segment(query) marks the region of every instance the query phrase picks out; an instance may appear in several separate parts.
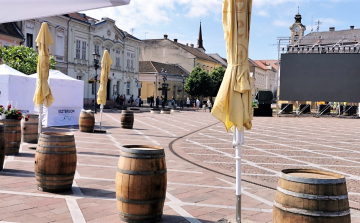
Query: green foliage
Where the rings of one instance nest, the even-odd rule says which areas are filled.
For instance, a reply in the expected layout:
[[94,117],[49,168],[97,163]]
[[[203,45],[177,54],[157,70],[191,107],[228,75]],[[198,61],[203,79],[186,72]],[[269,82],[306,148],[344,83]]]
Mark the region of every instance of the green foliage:
[[[37,67],[38,55],[33,48],[31,48],[23,46],[11,46],[7,47],[0,47],[0,61],[17,70],[27,75],[32,74],[37,72]],[[55,69],[56,62],[52,55],[50,58],[50,69]]]
[[193,70],[190,75],[187,79],[184,87],[186,92],[193,96],[208,96],[211,94],[212,86],[212,80],[209,75],[206,71],[197,66]]
[[212,90],[210,96],[215,97],[216,97],[221,84],[226,70],[222,67],[218,67],[216,68],[209,73],[211,74],[209,74],[212,80],[213,84]]

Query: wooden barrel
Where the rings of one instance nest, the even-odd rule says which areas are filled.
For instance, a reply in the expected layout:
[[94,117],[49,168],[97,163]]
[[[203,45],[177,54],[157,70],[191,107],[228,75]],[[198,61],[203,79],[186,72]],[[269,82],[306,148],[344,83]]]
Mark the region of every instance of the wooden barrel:
[[37,182],[37,186],[38,190],[49,191],[61,191],[71,189],[73,181],[77,163],[76,148],[75,144],[74,135],[70,134],[62,133],[54,133],[47,132],[41,133],[38,142],[38,144],[35,155],[35,174]]
[[134,115],[133,111],[129,111],[123,110],[121,114],[121,126],[122,128],[131,129],[133,128],[134,119]]
[[0,170],[4,170],[3,169],[5,154],[5,137],[4,128],[3,124],[0,124]]
[[81,111],[79,119],[79,128],[81,132],[94,132],[95,121],[94,114],[93,112],[88,113],[90,112]]
[[21,140],[21,127],[20,120],[14,119],[2,119],[1,121],[0,119],[0,123],[3,123],[5,136],[5,154],[8,155],[15,154],[19,153],[19,151]]
[[37,114],[28,114],[29,118],[27,122],[25,119],[22,119],[21,122],[21,137],[23,142],[30,143],[37,143],[38,141],[38,127],[39,115]]
[[161,218],[166,194],[167,180],[165,156],[164,149],[159,147],[140,145],[131,145],[127,146],[122,146],[116,176],[116,192],[117,206],[120,219],[126,222],[153,222],[157,221]]
[[278,185],[275,197],[273,212],[273,223],[291,223],[295,222],[318,223],[351,223],[349,204],[347,191],[345,177],[339,174],[317,170],[299,169],[287,169],[282,171],[281,175],[278,181]]

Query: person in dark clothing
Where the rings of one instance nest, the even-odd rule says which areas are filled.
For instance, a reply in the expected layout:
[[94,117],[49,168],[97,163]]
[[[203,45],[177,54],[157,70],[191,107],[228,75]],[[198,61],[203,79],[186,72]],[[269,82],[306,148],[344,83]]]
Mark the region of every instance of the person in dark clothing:
[[161,97],[162,104],[162,108],[165,108],[165,99],[162,95]]
[[179,103],[180,105],[180,109],[183,109],[184,105],[184,102],[182,98],[181,98]]
[[156,101],[156,108],[160,107],[159,106],[159,102],[160,102],[159,96],[157,96]]

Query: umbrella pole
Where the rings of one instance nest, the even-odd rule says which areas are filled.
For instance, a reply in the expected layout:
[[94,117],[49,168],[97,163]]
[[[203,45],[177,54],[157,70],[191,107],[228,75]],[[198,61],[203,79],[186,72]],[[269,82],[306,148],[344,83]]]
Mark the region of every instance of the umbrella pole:
[[102,114],[104,105],[102,103],[100,106],[100,129],[101,131],[102,118]]
[[236,170],[236,222],[239,223],[241,222],[241,145],[243,144],[244,140],[244,128],[240,133],[238,130],[234,125],[233,138],[233,145],[235,149]]
[[43,108],[43,104],[40,104],[39,107],[39,114],[38,129],[38,135],[39,137],[42,131],[42,118]]

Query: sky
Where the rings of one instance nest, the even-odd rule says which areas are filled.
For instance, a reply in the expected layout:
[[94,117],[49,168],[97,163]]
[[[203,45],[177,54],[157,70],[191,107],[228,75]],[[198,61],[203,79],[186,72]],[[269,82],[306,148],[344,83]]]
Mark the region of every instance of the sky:
[[[217,53],[226,59],[226,44],[224,39],[222,23],[222,0],[131,0],[130,5],[92,10],[82,12],[99,20],[103,17],[108,17],[115,20],[116,24],[119,28],[132,34],[139,39],[158,39],[163,38],[163,34],[167,34],[169,39],[176,39],[183,44],[192,43],[196,46],[198,37],[200,21],[202,25],[203,44],[207,53]],[[302,16],[302,22],[306,27],[305,35],[311,32],[312,28],[315,33],[317,29],[316,21],[320,21],[319,31],[328,31],[330,27],[335,27],[335,30],[340,30],[349,29],[351,25],[355,26],[355,29],[360,28],[360,21],[359,0],[253,0],[250,37],[249,56],[252,60],[278,59],[277,44],[277,37],[290,37],[290,27],[294,22],[294,17],[299,11]]]

